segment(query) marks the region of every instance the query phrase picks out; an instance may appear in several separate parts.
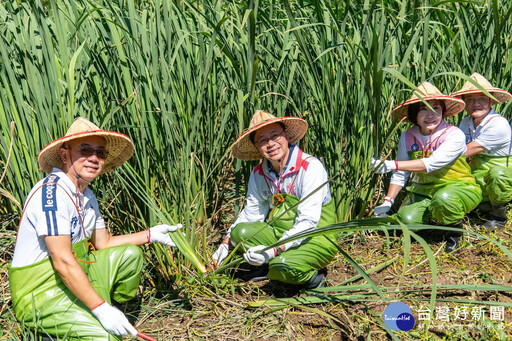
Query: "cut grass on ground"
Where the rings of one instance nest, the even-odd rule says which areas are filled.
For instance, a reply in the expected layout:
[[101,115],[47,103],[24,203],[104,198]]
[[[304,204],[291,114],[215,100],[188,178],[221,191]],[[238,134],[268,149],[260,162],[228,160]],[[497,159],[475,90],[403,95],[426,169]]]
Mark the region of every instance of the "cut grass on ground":
[[[259,339],[332,340],[385,338],[386,332],[379,324],[374,316],[381,316],[388,303],[369,295],[370,300],[342,300],[335,302],[297,307],[289,306],[272,310],[265,306],[255,309],[247,308],[250,302],[272,298],[301,297],[308,296],[298,288],[268,281],[253,283],[244,283],[220,277],[216,284],[199,279],[182,288],[155,288],[149,280],[144,280],[136,299],[119,307],[125,311],[138,329],[160,340],[175,339],[231,339],[246,340]],[[427,308],[430,299],[429,290],[407,292],[404,288],[417,288],[431,285],[432,273],[423,248],[418,244],[412,243],[409,265],[405,269],[401,236],[391,236],[387,239],[383,233],[365,232],[340,241],[340,245],[361,265],[379,287],[397,291],[392,297],[409,305],[416,320],[416,326],[411,332],[394,332],[402,340],[439,338],[454,339],[506,339],[512,335],[512,316],[510,308],[505,308],[503,321],[492,319],[489,313],[489,306],[471,302],[490,301],[501,303],[512,303],[512,296],[507,292],[464,290],[449,291],[440,288],[452,284],[487,284],[511,286],[512,262],[492,243],[464,235],[461,250],[453,254],[444,253],[444,243],[441,238],[425,234],[425,238],[434,252],[438,270],[438,300],[430,322],[418,320],[418,311]],[[7,276],[7,263],[11,255],[4,251],[0,260],[2,268],[2,305],[1,309],[3,340],[19,340],[21,335],[27,335],[27,331],[20,330],[11,313]],[[350,280],[350,285],[361,285],[366,283],[361,279],[353,279],[359,274],[339,255],[329,266],[326,287],[332,287]],[[508,229],[492,232],[467,223],[464,228],[479,232],[510,247],[510,233]],[[12,250],[14,233],[3,231],[0,238],[5,250]],[[450,312],[449,322],[436,318],[436,313],[447,306]],[[483,305],[484,309],[483,319],[478,320],[471,314]],[[445,303],[444,299],[461,301]],[[418,329],[418,323],[423,323],[424,329]],[[466,310],[466,320],[460,313]]]

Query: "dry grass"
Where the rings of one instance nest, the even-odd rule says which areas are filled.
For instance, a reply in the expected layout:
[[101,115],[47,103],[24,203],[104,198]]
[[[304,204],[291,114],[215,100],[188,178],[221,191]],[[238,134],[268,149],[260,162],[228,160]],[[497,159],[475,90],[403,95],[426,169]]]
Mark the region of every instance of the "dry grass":
[[[235,340],[343,340],[384,339],[387,335],[373,315],[381,315],[388,303],[379,300],[329,303],[315,306],[290,307],[273,311],[266,308],[248,309],[246,304],[260,299],[307,296],[297,288],[267,281],[252,283],[242,283],[221,277],[216,284],[198,281],[190,281],[190,286],[179,288],[154,288],[149,281],[143,281],[138,299],[120,307],[126,311],[138,329],[160,340],[207,340],[212,339]],[[431,285],[432,273],[423,250],[419,244],[412,244],[410,264],[404,268],[402,244],[399,236],[391,236],[388,240],[383,234],[372,232],[340,240],[340,244],[366,271],[396,257],[395,261],[369,276],[381,287],[391,289],[401,286]],[[465,236],[462,248],[454,255],[443,252],[444,243],[440,237],[424,235],[436,255],[439,284],[494,284],[511,286],[512,263],[493,244]],[[455,321],[452,316],[449,323],[433,319],[431,325],[422,330],[416,328],[410,332],[396,332],[398,338],[405,340],[414,339],[506,339],[512,336],[512,315],[510,309],[506,307],[504,324],[490,320],[487,313],[482,321],[473,321],[469,315],[466,321]],[[6,268],[14,233],[4,230],[0,235],[4,251],[0,260],[2,277],[1,287],[3,291],[1,308],[3,339],[10,340],[21,339],[13,333],[18,330],[9,309],[10,303]],[[458,290],[450,293],[439,292],[436,309],[448,304],[452,312],[465,306],[471,311],[474,301],[512,302],[511,294],[495,292]],[[339,255],[329,267],[327,286],[333,286],[349,279],[358,273]],[[429,292],[411,293],[401,291],[395,295],[396,299],[410,305],[417,321],[417,310],[428,305]],[[496,232],[478,230],[483,234],[496,239],[501,239],[506,246],[511,246],[509,229]],[[467,299],[469,303],[442,303],[443,298]],[[477,230],[481,227],[468,224],[465,228]],[[364,284],[361,279],[351,284]]]

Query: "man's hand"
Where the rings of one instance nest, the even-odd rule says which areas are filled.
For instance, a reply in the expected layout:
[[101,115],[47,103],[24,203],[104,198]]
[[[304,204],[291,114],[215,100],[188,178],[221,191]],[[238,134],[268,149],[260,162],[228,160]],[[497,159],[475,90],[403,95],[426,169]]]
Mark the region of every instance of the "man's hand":
[[243,254],[243,258],[250,264],[256,266],[260,266],[268,262],[276,256],[276,252],[275,248],[269,249],[260,253],[258,252],[262,250],[267,246],[261,245],[250,248],[246,253]]
[[173,232],[183,227],[181,224],[173,225],[161,224],[163,225],[158,225],[153,227],[149,229],[149,240],[151,243],[156,242],[166,245],[172,246],[176,246],[175,244],[169,235],[169,232]]
[[97,307],[92,310],[92,312],[100,322],[104,329],[110,333],[116,335],[125,336],[129,334],[134,337],[137,336],[137,331],[129,322],[126,317],[121,311],[110,305],[105,301]]
[[229,253],[229,245],[225,243],[221,243],[217,250],[216,250],[212,256],[213,261],[214,261],[216,266],[220,266],[227,257]]
[[371,166],[375,173],[380,174],[388,173],[389,172],[398,170],[398,166],[396,161],[394,160],[386,160],[376,159],[372,157],[370,163]]

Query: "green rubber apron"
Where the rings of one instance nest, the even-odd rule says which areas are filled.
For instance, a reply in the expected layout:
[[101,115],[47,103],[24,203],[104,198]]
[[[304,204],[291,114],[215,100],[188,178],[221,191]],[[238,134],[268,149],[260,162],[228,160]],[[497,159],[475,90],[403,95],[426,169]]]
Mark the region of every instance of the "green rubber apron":
[[501,204],[510,202],[512,199],[512,156],[494,156],[483,154],[479,154],[469,159],[469,163],[477,184],[479,185],[482,191],[483,201],[491,201],[492,203]]
[[[269,272],[266,278],[292,284],[298,284],[307,283],[315,274],[317,270],[326,266],[333,258],[337,252],[336,243],[337,245],[336,233],[329,234],[307,238],[298,246],[290,248],[269,262]],[[268,221],[272,221],[272,217],[280,217],[269,225],[265,222],[249,222],[237,224],[231,231],[231,240],[237,244],[242,243],[240,252],[244,252],[251,247],[259,245],[270,245],[275,243],[282,237],[283,233],[291,229],[297,216],[297,208],[298,198],[289,194],[281,193],[272,196],[274,207]],[[327,204],[322,206],[322,212],[318,227],[322,227],[336,223],[334,199]]]
[[[480,188],[476,183],[469,166],[465,160],[465,155],[461,155],[447,165],[437,170],[427,173],[415,173],[411,181],[411,185],[407,187],[408,194],[404,202],[404,206],[397,212],[396,217],[402,222],[408,224],[416,224],[427,223],[430,217],[442,224],[449,225],[458,222],[463,218],[465,214],[475,208],[481,201],[482,197]],[[409,151],[409,158],[413,160],[422,159],[423,151]],[[426,157],[430,156],[432,152],[427,152]]]
[[[47,258],[31,265],[13,268],[9,266],[9,281],[14,309],[17,319],[25,325],[36,330],[43,335],[47,334],[62,339],[79,340],[120,340],[120,337],[109,334],[86,306],[72,294],[54,268],[51,259]],[[110,304],[112,299],[122,303],[135,297],[139,283],[143,260],[142,253],[136,245],[122,245],[110,248],[89,252],[87,240],[83,240],[71,246],[77,260],[88,277],[93,287],[103,299]]]

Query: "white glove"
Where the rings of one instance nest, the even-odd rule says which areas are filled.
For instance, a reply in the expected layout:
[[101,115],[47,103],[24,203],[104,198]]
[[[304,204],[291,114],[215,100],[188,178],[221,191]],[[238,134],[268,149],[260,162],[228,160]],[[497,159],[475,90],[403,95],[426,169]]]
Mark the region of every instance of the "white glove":
[[383,218],[388,216],[387,213],[391,208],[394,202],[394,200],[390,197],[385,196],[384,201],[381,205],[374,208],[374,212],[373,213],[375,217]]
[[91,311],[96,317],[99,321],[105,330],[112,334],[117,335],[125,336],[129,334],[134,337],[137,336],[137,331],[129,322],[125,315],[121,311],[104,301],[102,304],[95,308]]
[[393,171],[397,171],[397,165],[396,161],[392,160],[386,160],[382,161],[381,159],[376,159],[372,157],[370,163],[371,166],[374,171],[378,174],[382,174],[387,173]]
[[229,245],[224,243],[221,243],[221,244],[212,256],[212,258],[217,266],[220,266],[229,254]]
[[256,253],[267,247],[263,245],[259,245],[251,248],[243,254],[243,258],[250,264],[255,266],[259,266],[267,263],[276,256],[275,248],[272,248],[260,253]]
[[166,245],[173,246],[177,246],[170,237],[169,232],[173,232],[183,227],[181,224],[174,225],[161,224],[163,225],[157,225],[149,229],[149,234],[150,232],[149,238],[151,243],[156,242]]

